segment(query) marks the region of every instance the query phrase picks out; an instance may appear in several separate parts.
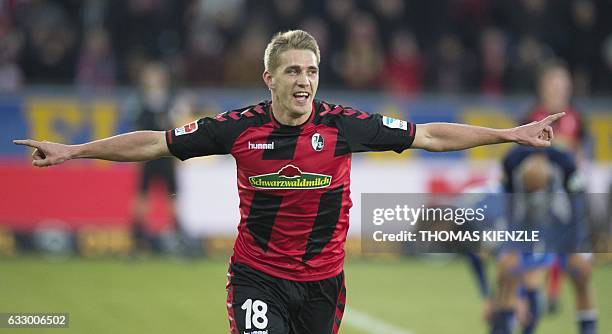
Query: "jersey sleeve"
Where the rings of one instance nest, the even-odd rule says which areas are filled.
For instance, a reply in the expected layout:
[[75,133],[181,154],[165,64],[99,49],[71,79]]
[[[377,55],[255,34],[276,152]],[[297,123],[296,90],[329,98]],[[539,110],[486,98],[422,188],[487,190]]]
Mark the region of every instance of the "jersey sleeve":
[[[416,132],[416,125],[406,121],[385,116],[378,114],[369,114],[362,112],[357,112],[350,109],[346,109],[351,116],[345,115],[338,117],[337,123],[342,135],[346,141],[351,152],[388,151],[393,151],[400,153],[411,146],[414,140]],[[357,116],[352,117],[354,111]]]
[[195,157],[213,155],[229,154],[233,145],[233,141],[238,135],[241,130],[236,124],[225,119],[221,121],[217,118],[206,117],[177,128],[166,131],[166,141],[170,152],[179,159],[184,160]]

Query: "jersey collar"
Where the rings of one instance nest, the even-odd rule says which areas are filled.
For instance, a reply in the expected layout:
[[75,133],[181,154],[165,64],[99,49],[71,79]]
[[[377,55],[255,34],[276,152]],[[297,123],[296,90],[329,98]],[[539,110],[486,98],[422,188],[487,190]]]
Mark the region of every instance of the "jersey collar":
[[268,101],[268,104],[267,102],[269,116],[272,123],[276,128],[297,129],[303,129],[311,125],[314,117],[315,111],[315,103],[313,100],[312,104],[312,108],[311,113],[307,121],[302,124],[294,126],[286,125],[282,124],[276,120],[272,111],[273,110],[272,101]]

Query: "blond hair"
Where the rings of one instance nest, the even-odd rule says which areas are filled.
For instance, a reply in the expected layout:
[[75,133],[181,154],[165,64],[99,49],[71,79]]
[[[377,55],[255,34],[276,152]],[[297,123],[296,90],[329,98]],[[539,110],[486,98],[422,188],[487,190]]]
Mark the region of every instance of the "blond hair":
[[279,57],[282,52],[293,49],[302,50],[310,50],[315,54],[317,61],[317,65],[320,61],[320,53],[318,45],[314,37],[308,33],[302,30],[291,30],[284,32],[280,32],[275,35],[265,49],[264,58],[264,64],[266,71],[273,72],[279,65]]

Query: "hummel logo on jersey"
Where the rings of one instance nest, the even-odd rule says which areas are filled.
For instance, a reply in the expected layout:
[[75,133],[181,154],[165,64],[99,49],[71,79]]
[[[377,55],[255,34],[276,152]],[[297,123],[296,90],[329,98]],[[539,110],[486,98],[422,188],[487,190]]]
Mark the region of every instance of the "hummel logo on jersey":
[[251,149],[262,150],[273,150],[274,148],[274,142],[268,143],[251,143],[249,140],[248,145],[248,149],[253,150]]

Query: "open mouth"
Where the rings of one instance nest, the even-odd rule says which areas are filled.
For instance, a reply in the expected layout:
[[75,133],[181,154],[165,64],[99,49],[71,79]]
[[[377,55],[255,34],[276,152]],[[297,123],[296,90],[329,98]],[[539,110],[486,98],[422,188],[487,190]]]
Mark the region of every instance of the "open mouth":
[[307,102],[309,97],[310,97],[310,93],[306,92],[297,92],[293,94],[294,98],[296,99],[298,103],[305,103]]

